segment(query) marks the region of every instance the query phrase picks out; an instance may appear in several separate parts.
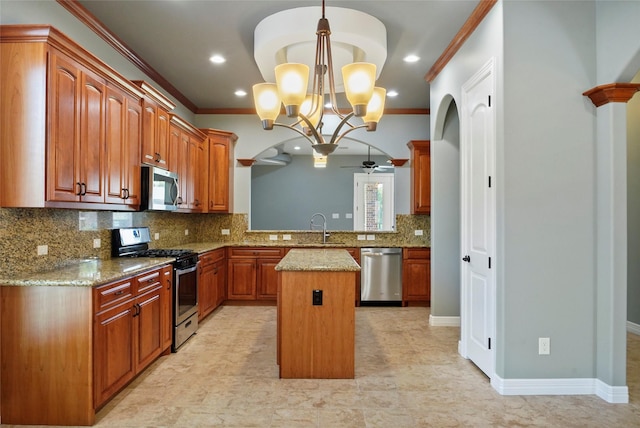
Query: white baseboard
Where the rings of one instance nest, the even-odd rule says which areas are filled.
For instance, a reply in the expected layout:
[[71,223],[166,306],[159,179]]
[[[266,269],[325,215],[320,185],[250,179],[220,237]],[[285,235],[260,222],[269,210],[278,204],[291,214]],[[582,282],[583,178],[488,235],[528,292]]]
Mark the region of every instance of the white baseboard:
[[491,380],[492,387],[502,395],[595,395],[610,403],[628,403],[629,399],[628,386],[611,386],[606,384],[598,379],[503,379],[495,375]]
[[457,327],[461,326],[460,325],[460,316],[437,316],[429,315],[429,325],[432,326]]
[[640,324],[637,324],[630,321],[627,321],[627,332],[634,333],[632,334],[640,335]]

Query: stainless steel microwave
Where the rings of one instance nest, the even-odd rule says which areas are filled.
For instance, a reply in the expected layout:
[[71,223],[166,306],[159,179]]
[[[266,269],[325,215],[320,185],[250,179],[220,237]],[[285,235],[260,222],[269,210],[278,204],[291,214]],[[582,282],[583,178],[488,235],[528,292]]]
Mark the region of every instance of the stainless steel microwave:
[[166,211],[173,211],[177,210],[179,201],[178,188],[178,174],[155,167],[146,166],[142,166],[141,195],[142,193],[141,210]]

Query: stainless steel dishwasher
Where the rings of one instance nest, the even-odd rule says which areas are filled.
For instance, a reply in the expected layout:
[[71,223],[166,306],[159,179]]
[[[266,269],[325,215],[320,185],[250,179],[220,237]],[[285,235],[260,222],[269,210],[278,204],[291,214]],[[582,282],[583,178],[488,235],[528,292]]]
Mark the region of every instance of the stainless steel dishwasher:
[[402,248],[361,248],[361,303],[374,302],[379,304],[387,302],[390,303],[401,303],[402,299]]

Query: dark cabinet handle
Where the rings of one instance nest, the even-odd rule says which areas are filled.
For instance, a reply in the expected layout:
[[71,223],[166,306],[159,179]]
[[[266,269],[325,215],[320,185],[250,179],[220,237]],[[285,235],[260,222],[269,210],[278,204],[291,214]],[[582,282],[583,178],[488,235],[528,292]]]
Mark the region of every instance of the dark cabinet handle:
[[76,185],[78,186],[78,190],[75,194],[78,196],[80,196],[82,193],[82,184],[79,182],[77,182]]
[[122,290],[115,292],[114,295],[116,296],[124,294],[124,290]]
[[140,305],[138,304],[134,304],[134,308],[133,306],[134,312],[133,317],[139,316],[140,312]]
[[461,259],[466,262],[470,262],[470,256],[468,255],[466,255]]
[[155,162],[159,162],[161,161],[161,157],[160,153],[156,152],[155,154],[156,158],[155,157]]
[[167,290],[170,290],[171,288],[171,280],[169,279],[167,279]]
[[82,196],[86,195],[86,183],[82,182],[81,185],[81,191],[80,196]]

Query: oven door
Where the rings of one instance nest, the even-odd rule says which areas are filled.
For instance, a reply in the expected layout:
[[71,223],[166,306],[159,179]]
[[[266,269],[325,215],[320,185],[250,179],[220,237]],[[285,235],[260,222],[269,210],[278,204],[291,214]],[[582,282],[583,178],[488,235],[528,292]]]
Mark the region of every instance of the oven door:
[[174,303],[174,315],[175,325],[178,326],[185,320],[198,311],[198,286],[197,288],[198,265],[180,269],[176,268],[175,272]]

